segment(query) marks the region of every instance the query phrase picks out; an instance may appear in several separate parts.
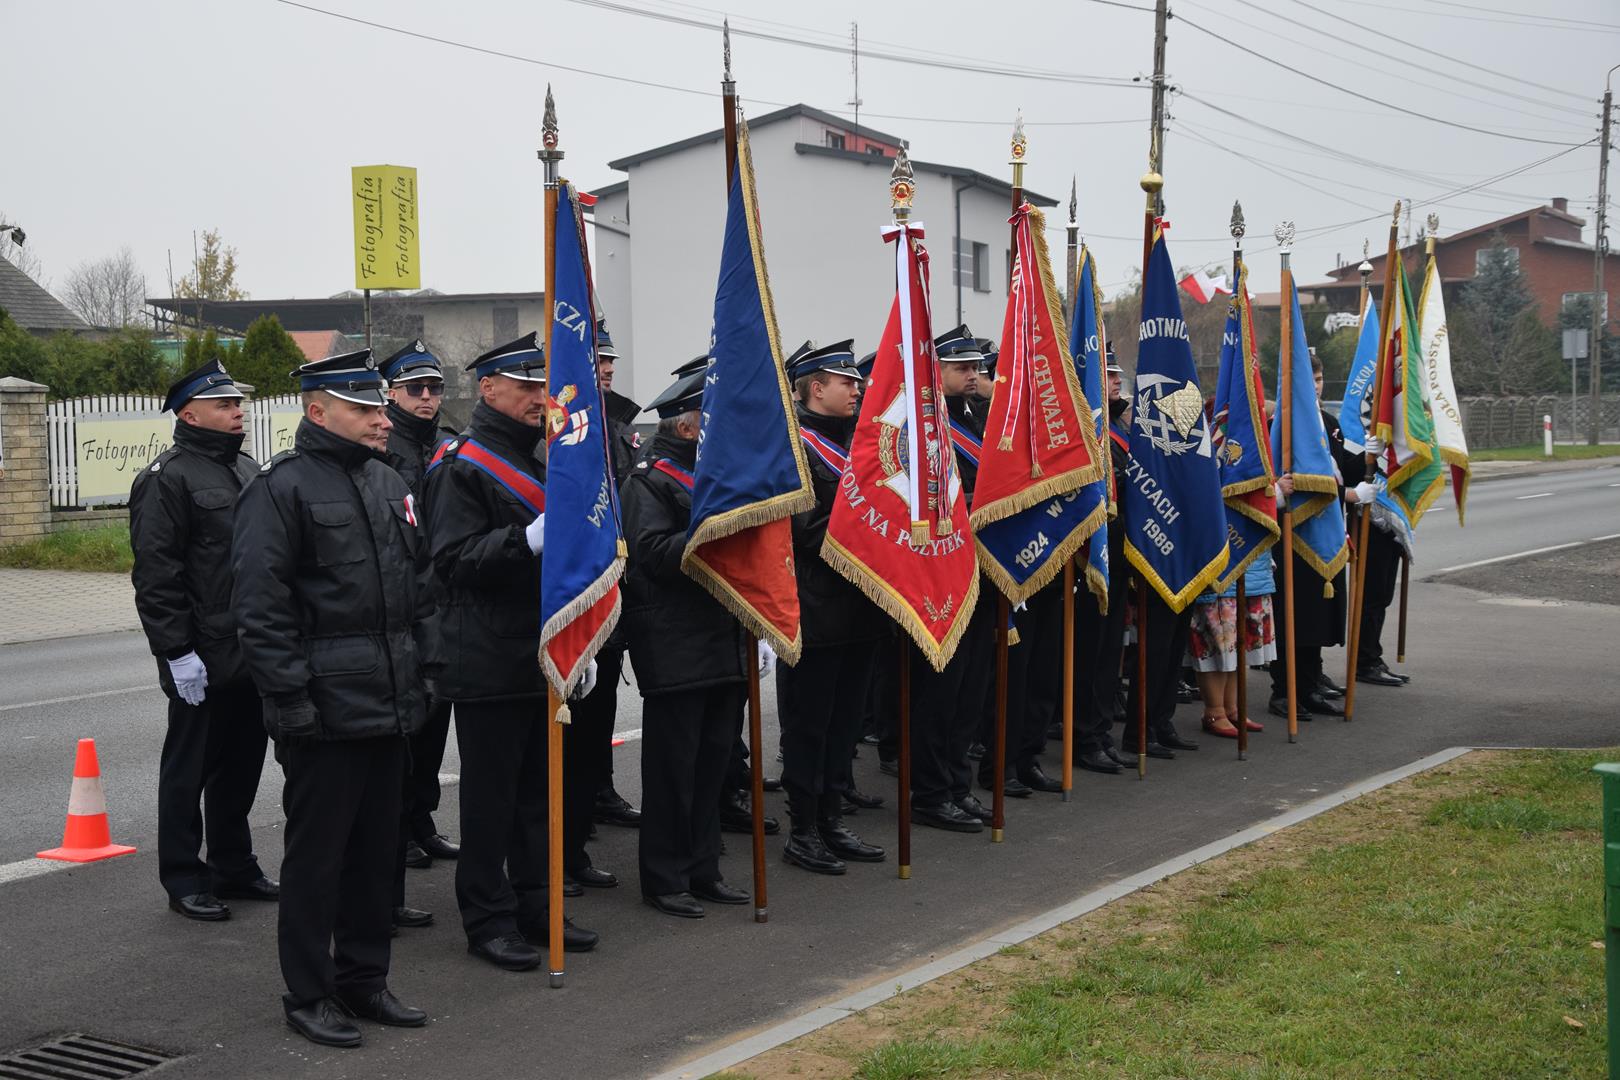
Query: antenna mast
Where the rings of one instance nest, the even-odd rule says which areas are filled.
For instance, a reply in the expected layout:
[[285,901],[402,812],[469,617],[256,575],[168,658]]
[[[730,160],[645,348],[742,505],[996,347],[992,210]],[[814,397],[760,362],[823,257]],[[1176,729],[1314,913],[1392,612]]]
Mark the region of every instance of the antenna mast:
[[854,109],[854,125],[859,128],[859,110],[863,103],[859,91],[859,61],[858,22],[852,21],[851,26],[851,67],[853,78],[853,97],[848,103]]

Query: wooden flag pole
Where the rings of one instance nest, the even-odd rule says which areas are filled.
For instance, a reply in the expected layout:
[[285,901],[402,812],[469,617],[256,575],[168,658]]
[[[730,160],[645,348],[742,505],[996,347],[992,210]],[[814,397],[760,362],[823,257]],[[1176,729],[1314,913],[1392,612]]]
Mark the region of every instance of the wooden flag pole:
[[[1145,779],[1147,754],[1147,662],[1146,653],[1148,586],[1145,577],[1139,576],[1136,593],[1136,630],[1137,746],[1139,779]],[[1147,274],[1153,247],[1159,195],[1164,185],[1164,178],[1158,171],[1159,145],[1157,124],[1150,150],[1149,171],[1140,178],[1139,184],[1146,195],[1143,226],[1142,291],[1145,298]],[[1162,50],[1156,58],[1162,63]]]
[[[1070,801],[1073,785],[1074,715],[1074,652],[1077,632],[1075,603],[1076,559],[1072,555],[1064,564],[1062,590],[1063,599],[1061,699],[1062,747],[1062,802]],[[1078,272],[1077,180],[1072,177],[1067,232],[1067,278],[1069,285],[1069,318],[1071,329],[1078,312]],[[1100,352],[1099,363],[1106,363]],[[1101,532],[1106,538],[1106,523]]]
[[[1235,602],[1237,624],[1235,686],[1238,717],[1235,722],[1237,729],[1237,758],[1246,761],[1248,748],[1248,683],[1249,673],[1246,644],[1248,625],[1245,575],[1239,575],[1236,582]],[[1240,203],[1235,200],[1229,227],[1234,243],[1232,272],[1233,300],[1240,315],[1238,331],[1239,335],[1237,350],[1239,373],[1246,397],[1253,391],[1248,368],[1248,338],[1241,317],[1245,286],[1242,270],[1242,239],[1247,231]]]
[[[553,988],[563,987],[565,975],[563,868],[563,759],[564,747],[562,725],[558,720],[560,705],[555,689],[547,687],[548,828],[548,961],[549,985]],[[545,208],[544,295],[548,302],[554,297],[555,275],[556,218],[559,200],[558,164],[565,155],[559,148],[559,132],[551,90],[548,84],[543,115],[542,148],[537,153],[543,164],[545,177]],[[545,368],[549,395],[554,318],[545,318]]]
[[[1402,203],[1396,200],[1390,226],[1381,306],[1380,338],[1375,365],[1370,428],[1364,432],[1364,440],[1369,441],[1376,437],[1388,338],[1396,284],[1394,271],[1398,252],[1398,231]],[[1352,596],[1357,606],[1347,632],[1347,675],[1344,710],[1345,722],[1352,720],[1355,705],[1357,656],[1359,649],[1359,612],[1364,603],[1367,561],[1364,556],[1370,536],[1370,513],[1364,510],[1359,517],[1356,548],[1364,555],[1357,561]],[[1366,476],[1376,483],[1377,455],[1369,451],[1365,454]]]
[[[1360,586],[1362,578],[1358,568],[1362,555],[1360,545],[1360,523],[1368,508],[1347,505],[1347,532],[1352,541],[1349,546],[1347,617],[1349,621],[1347,630],[1346,665],[1346,703],[1343,720],[1348,721],[1351,717],[1351,687],[1354,682],[1356,670],[1356,655],[1360,637],[1359,626],[1363,602]],[[1358,297],[1358,317],[1365,323],[1370,287],[1369,280],[1373,269],[1368,259],[1368,242],[1364,239],[1364,257],[1357,269],[1362,281]]]
[[898,768],[897,772],[898,836],[898,877],[903,881],[911,878],[911,743],[910,737],[911,719],[911,673],[912,645],[903,633],[899,640],[898,705]]
[[[1292,291],[1293,283],[1290,254],[1294,231],[1293,222],[1284,222],[1273,231],[1281,250],[1281,303],[1279,373],[1279,407],[1281,438],[1281,470],[1284,475],[1290,474],[1292,465]],[[1279,519],[1282,533],[1285,664],[1285,685],[1288,698],[1287,717],[1288,742],[1296,743],[1298,729],[1297,646],[1294,603],[1293,530],[1290,495],[1279,504]]]
[[1410,558],[1402,554],[1401,564],[1397,660],[1400,664],[1405,662],[1407,634],[1408,595]]
[[[761,677],[758,661],[758,637],[745,631],[748,673],[747,682],[754,915],[756,923],[768,922],[764,818],[763,753],[761,690]],[[722,95],[725,156],[726,194],[727,200],[737,167],[738,133],[738,107],[731,65],[728,19],[723,21],[723,62]]]

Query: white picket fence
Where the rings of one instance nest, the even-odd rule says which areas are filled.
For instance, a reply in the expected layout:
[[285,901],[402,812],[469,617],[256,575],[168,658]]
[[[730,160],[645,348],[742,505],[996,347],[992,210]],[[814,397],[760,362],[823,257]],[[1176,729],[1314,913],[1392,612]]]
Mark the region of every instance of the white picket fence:
[[[121,498],[80,499],[77,454],[77,424],[80,418],[93,417],[98,420],[153,420],[168,419],[162,411],[163,398],[149,395],[100,395],[48,402],[46,410],[50,500],[53,508],[66,509],[92,505],[102,506],[121,505],[126,501]],[[300,399],[296,393],[252,400],[245,406],[247,434],[243,449],[261,463],[271,457],[275,413],[300,412]]]

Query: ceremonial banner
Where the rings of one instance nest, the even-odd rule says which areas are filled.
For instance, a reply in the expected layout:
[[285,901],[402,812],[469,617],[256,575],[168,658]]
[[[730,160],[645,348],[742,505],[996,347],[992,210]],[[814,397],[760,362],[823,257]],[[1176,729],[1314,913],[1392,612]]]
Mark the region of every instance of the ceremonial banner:
[[822,557],[897,621],[936,670],[942,670],[954,653],[978,600],[979,572],[962,489],[955,468],[939,379],[928,300],[929,278],[921,224],[897,224],[884,230],[885,240],[895,244],[897,292],[878,349],[822,549]]
[[621,607],[619,580],[625,563],[625,548],[609,461],[608,432],[595,370],[596,329],[586,243],[575,189],[564,180],[559,186],[554,232],[554,289],[548,359],[548,402],[546,410],[546,548],[541,570],[540,664],[557,698],[566,701],[618,620]]
[[1104,476],[1096,429],[1069,352],[1061,301],[1052,273],[1044,235],[1044,216],[1025,202],[1013,214],[1016,250],[997,367],[979,462],[971,520],[983,569],[1014,605],[1045,586],[1094,531],[1106,524],[1106,507],[1093,503],[1083,519],[1066,511],[1080,506],[1079,489]]
[[[1348,560],[1348,545],[1335,462],[1327,436],[1316,391],[1297,288],[1289,294],[1289,316],[1292,321],[1292,355],[1278,360],[1290,365],[1291,467],[1294,491],[1289,500],[1293,519],[1294,553],[1324,579],[1324,595],[1332,596],[1332,581]],[[1282,401],[1271,428],[1273,460],[1282,460]]]
[[1380,381],[1380,400],[1377,405],[1377,433],[1386,446],[1390,492],[1414,527],[1444,487],[1445,473],[1434,445],[1434,425],[1425,401],[1427,380],[1410,286],[1403,263],[1398,265],[1398,286],[1390,325],[1387,329],[1384,352],[1384,376]]
[[714,310],[711,356],[704,390],[701,425],[693,485],[691,522],[681,567],[788,663],[796,663],[802,646],[797,584],[795,580],[790,515],[814,506],[814,495],[789,393],[767,273],[746,124],[739,124],[736,166],[730,189]]
[[1370,291],[1365,298],[1355,353],[1347,377],[1347,383],[1338,416],[1342,436],[1347,449],[1356,453],[1365,453],[1366,430],[1372,414],[1372,397],[1379,353],[1382,341],[1378,311]]
[[355,244],[355,287],[359,289],[420,289],[419,236],[417,222],[417,180],[415,168],[389,165],[352,167],[351,174]]
[[[1089,407],[1099,444],[1099,461],[1103,476],[1084,487],[1074,512],[1083,518],[1088,517],[1094,505],[1103,507],[1109,519],[1117,516],[1117,493],[1106,432],[1109,422],[1105,375],[1107,349],[1105,328],[1101,313],[1102,297],[1095,261],[1088,248],[1083,244],[1079,254],[1079,279],[1073,284],[1074,308],[1071,324],[1070,352],[1078,371],[1082,392]],[[1087,550],[1085,580],[1103,613],[1107,614],[1110,571],[1106,524],[1102,522],[1092,535]]]
[[1227,569],[1214,585],[1223,592],[1257,558],[1268,551],[1280,536],[1274,490],[1275,475],[1263,407],[1265,398],[1258,361],[1246,266],[1240,264],[1238,289],[1229,306],[1220,355],[1214,406],[1214,443],[1226,514],[1227,536],[1230,557]]
[[1178,614],[1225,570],[1229,557],[1225,531],[1226,521],[1209,422],[1204,407],[1172,266],[1161,229],[1156,235],[1145,276],[1127,484],[1120,501],[1127,559]]
[[1433,428],[1435,446],[1442,460],[1449,466],[1454,497],[1460,525],[1464,522],[1466,497],[1470,476],[1470,465],[1460,408],[1452,376],[1448,329],[1436,257],[1431,253],[1428,259],[1419,305],[1419,322],[1426,391]]

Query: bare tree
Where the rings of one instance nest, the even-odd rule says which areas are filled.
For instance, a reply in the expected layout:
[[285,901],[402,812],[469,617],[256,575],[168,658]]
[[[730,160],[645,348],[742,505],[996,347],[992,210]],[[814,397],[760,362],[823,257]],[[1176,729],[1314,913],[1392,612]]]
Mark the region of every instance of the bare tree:
[[237,251],[223,242],[219,229],[204,230],[201,236],[202,249],[195,255],[191,273],[185,275],[176,287],[177,295],[184,298],[230,301],[248,299],[248,294],[236,284],[237,262]]
[[140,319],[145,300],[146,286],[145,278],[131,249],[126,245],[117,254],[97,260],[81,263],[71,271],[61,292],[63,302],[90,325],[98,327],[122,327],[134,324]]
[[[16,242],[11,232],[8,229],[0,232],[0,258],[5,258],[35,281],[42,283],[43,264],[34,248],[25,246]],[[3,209],[0,209],[0,224],[16,224]]]

